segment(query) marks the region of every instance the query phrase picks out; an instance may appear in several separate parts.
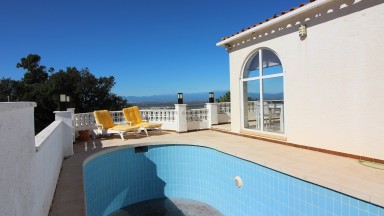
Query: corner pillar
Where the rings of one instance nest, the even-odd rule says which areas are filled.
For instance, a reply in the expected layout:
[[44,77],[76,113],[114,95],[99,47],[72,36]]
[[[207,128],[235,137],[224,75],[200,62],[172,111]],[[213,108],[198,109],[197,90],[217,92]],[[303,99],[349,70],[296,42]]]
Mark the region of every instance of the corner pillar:
[[213,125],[217,125],[218,123],[218,103],[206,103],[206,107],[208,110],[208,114],[209,128],[213,127],[211,126]]
[[184,104],[175,104],[175,109],[176,117],[175,115],[176,127],[176,132],[186,132],[187,130],[187,124],[186,107],[188,105]]

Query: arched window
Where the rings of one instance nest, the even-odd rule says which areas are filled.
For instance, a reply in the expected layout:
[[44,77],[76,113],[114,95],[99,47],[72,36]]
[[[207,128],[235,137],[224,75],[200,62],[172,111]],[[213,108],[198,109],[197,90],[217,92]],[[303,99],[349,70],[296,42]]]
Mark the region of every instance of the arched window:
[[248,130],[253,130],[274,133],[284,134],[284,71],[280,60],[276,54],[272,50],[266,49],[259,49],[249,57],[245,65],[241,81],[243,90],[243,129]]

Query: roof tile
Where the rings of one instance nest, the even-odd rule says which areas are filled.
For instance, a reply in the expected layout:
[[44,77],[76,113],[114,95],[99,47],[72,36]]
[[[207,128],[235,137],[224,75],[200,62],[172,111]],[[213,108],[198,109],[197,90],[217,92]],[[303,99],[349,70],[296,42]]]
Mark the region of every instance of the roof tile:
[[280,15],[276,14],[272,17],[267,19],[266,20],[252,26],[250,26],[246,28],[241,29],[241,31],[237,32],[236,33],[226,37],[221,38],[222,41],[232,37],[252,28],[267,22],[272,20],[276,18],[281,16],[282,15],[289,13],[299,8],[316,1],[317,0],[309,0],[309,2],[303,3],[296,7],[289,9],[291,10],[281,12]]

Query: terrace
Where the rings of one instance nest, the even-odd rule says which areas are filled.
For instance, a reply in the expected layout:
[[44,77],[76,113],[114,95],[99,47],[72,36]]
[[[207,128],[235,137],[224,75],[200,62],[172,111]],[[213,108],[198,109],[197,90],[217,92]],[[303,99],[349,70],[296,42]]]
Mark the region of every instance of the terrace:
[[[131,191],[150,190],[152,185],[142,183],[140,178],[136,179],[136,185],[128,185],[125,191],[116,190],[116,182],[109,184],[110,179],[126,183],[124,178],[113,178],[108,174],[122,171],[135,175],[152,165],[151,178],[145,179],[148,184],[155,178],[165,191],[168,172],[159,174],[149,157],[157,147],[181,145],[203,147],[215,153],[205,155],[203,159],[196,153],[190,158],[202,160],[191,162],[177,171],[191,171],[187,180],[190,191],[206,191],[199,197],[211,196],[213,202],[220,198],[222,206],[241,211],[227,215],[338,215],[384,215],[384,178],[382,136],[383,115],[379,115],[384,104],[382,99],[383,61],[376,60],[381,56],[379,47],[383,46],[383,27],[372,33],[372,26],[382,26],[384,3],[377,1],[348,1],[315,0],[292,9],[222,40],[216,45],[225,47],[230,57],[231,103],[207,103],[204,109],[188,109],[186,104],[176,104],[174,109],[140,110],[141,115],[150,122],[162,124],[163,133],[150,132],[149,136],[128,134],[123,142],[118,136],[102,137],[95,136],[87,141],[76,141],[78,131],[95,131],[96,125],[92,113],[76,113],[75,108],[55,113],[56,120],[35,137],[34,130],[34,102],[0,103],[0,136],[2,140],[0,183],[0,204],[3,215],[85,215],[89,208],[85,193],[87,182],[86,166],[97,158],[105,158],[89,172],[103,176],[95,179],[104,187],[98,191],[100,184],[94,186],[93,208],[100,202],[107,208],[94,214],[108,214],[123,207],[113,201],[131,197]],[[184,149],[173,155],[181,163],[175,163],[165,155],[158,155],[161,163],[169,164],[166,168],[180,168],[189,152]],[[138,156],[126,155],[111,158],[112,153],[127,150],[136,154],[136,146],[142,158],[146,158],[145,163],[116,163]],[[120,111],[110,111],[116,124],[126,124]],[[135,171],[123,169],[134,164]],[[280,95],[275,102],[270,96],[275,94]],[[195,188],[196,181],[200,183],[204,188]],[[239,187],[241,181],[237,177],[244,179],[243,188]],[[210,191],[212,186],[221,185],[214,191]],[[181,190],[185,190],[180,184],[175,184]],[[108,172],[98,172],[102,168]]]
[[[72,144],[74,131],[81,129],[94,127],[91,114],[73,114],[73,108],[69,111],[56,112],[56,121],[36,136],[35,151],[23,154],[28,155],[24,164],[18,165],[32,168],[28,162],[35,161],[37,157],[42,163],[33,163],[31,176],[32,182],[19,182],[21,188],[29,188],[33,191],[37,182],[37,188],[47,188],[42,191],[34,192],[35,196],[45,200],[45,205],[46,210],[50,209],[49,215],[85,215],[85,202],[83,178],[83,162],[91,156],[121,148],[148,145],[181,144],[205,146],[261,165],[266,167],[315,184],[334,190],[376,205],[383,206],[384,194],[383,182],[384,176],[383,170],[362,165],[358,159],[343,157],[316,151],[279,144],[271,140],[267,141],[259,138],[250,136],[246,137],[228,133],[227,124],[217,125],[209,125],[206,121],[210,118],[208,109],[186,111],[186,123],[190,122],[193,129],[182,134],[169,128],[161,134],[156,131],[151,132],[148,138],[145,134],[133,135],[127,135],[125,141],[121,141],[120,136],[101,137],[87,141],[77,141]],[[34,104],[16,103],[4,103],[3,107],[12,106],[12,115],[9,115],[9,109],[2,109],[1,114],[3,118],[12,119],[16,126],[9,125],[8,135],[15,134],[24,135],[17,137],[11,136],[12,139],[22,140],[29,136],[28,132],[33,122],[33,112],[26,112],[25,108],[33,111]],[[176,110],[141,110],[142,115],[146,114],[154,122],[162,122],[167,126],[178,119]],[[357,211],[370,212],[360,205],[349,208],[350,212]],[[121,115],[119,111],[112,112],[116,121],[121,121]],[[341,201],[333,200],[335,206],[343,205]],[[26,124],[25,128],[15,124],[20,121]],[[78,124],[88,118],[88,125]],[[229,116],[229,109],[223,108],[227,116]],[[380,208],[376,212],[378,216],[383,213]],[[61,157],[67,158],[61,165]],[[26,144],[30,145],[31,141],[23,140]],[[226,107],[229,104],[224,104],[217,107]],[[18,110],[24,110],[19,113],[14,113]],[[4,149],[10,149],[10,146],[5,146]],[[50,198],[55,194],[52,203]],[[44,181],[37,179],[43,177]],[[43,170],[39,173],[35,170]],[[51,163],[46,163],[47,159]],[[324,196],[319,192],[319,196]]]
[[[111,148],[120,148],[126,146],[157,145],[162,144],[189,144],[205,146],[238,157],[257,163],[280,172],[344,193],[379,205],[383,205],[384,191],[382,187],[382,181],[384,178],[384,171],[365,166],[359,163],[359,160],[327,154],[306,149],[301,149],[262,140],[256,139],[256,137],[243,137],[236,135],[223,133],[219,131],[228,131],[228,124],[213,125],[210,130],[201,130],[185,133],[179,133],[172,131],[168,131],[161,134],[154,132],[148,137],[142,134],[138,136],[130,135],[126,141],[121,141],[118,136],[107,138],[96,139],[84,142],[78,141],[74,144],[75,155],[64,162],[55,197],[53,201],[51,215],[75,215],[80,212],[84,212],[84,197],[82,185],[75,182],[82,181],[82,162],[91,155],[103,151],[107,151]],[[142,114],[158,113],[162,111],[151,110],[142,110]],[[189,119],[204,121],[205,117],[201,118],[195,118],[189,117]],[[68,208],[68,203],[70,203],[71,208]],[[201,113],[195,110],[194,112]]]

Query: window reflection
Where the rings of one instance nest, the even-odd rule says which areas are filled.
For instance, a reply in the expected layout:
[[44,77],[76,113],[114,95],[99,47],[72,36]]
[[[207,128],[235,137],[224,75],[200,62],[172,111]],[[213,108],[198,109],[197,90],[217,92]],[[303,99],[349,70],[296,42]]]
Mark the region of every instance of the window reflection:
[[243,110],[244,116],[244,128],[260,130],[260,102],[259,104],[260,96],[260,81],[258,80],[251,80],[253,81],[248,81],[244,82],[244,112]]
[[248,62],[245,68],[245,70],[243,74],[243,78],[257,77],[260,76],[259,61],[259,53],[257,53],[253,55]]
[[275,78],[263,79],[263,91],[264,107],[263,111],[264,115],[264,130],[269,132],[284,133],[283,121],[284,107],[284,98],[283,81],[283,77],[277,77]]
[[[284,80],[282,64],[280,60],[276,54],[270,50],[267,49],[263,49],[256,52],[250,58],[245,67],[243,75],[243,87],[244,102],[243,119],[243,125],[245,129],[258,130],[275,133],[284,133]],[[262,92],[260,92],[260,86],[262,83]],[[260,62],[262,62],[262,67],[260,71]]]

